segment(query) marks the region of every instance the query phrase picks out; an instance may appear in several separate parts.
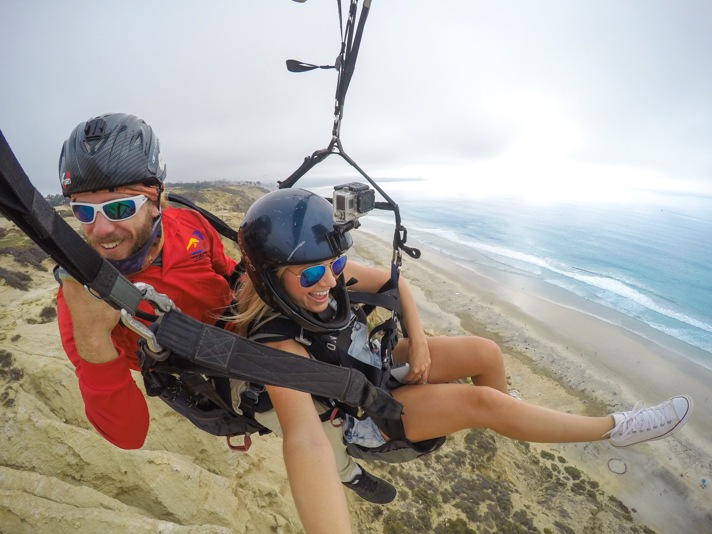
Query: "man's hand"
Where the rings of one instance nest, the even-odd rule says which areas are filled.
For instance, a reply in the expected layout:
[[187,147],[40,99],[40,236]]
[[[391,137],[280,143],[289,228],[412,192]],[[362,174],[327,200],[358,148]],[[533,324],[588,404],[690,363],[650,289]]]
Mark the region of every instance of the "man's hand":
[[111,339],[111,332],[120,320],[120,312],[105,302],[98,299],[85,290],[83,286],[74,280],[63,279],[63,293],[72,319],[76,348],[79,355],[83,360],[93,363],[103,363],[113,360],[118,357],[118,353]]

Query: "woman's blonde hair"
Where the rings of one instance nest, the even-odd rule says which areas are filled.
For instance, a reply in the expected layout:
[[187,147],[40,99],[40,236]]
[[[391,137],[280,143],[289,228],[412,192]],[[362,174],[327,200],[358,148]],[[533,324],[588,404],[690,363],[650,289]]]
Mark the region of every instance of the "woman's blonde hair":
[[[271,306],[264,302],[258,294],[250,278],[245,275],[241,280],[238,288],[236,292],[236,299],[238,303],[238,314],[230,318],[236,326],[235,328],[238,334],[247,337],[249,325],[260,320],[265,314],[272,310]],[[276,270],[275,274],[280,283],[283,273],[286,271],[286,267],[281,267]]]

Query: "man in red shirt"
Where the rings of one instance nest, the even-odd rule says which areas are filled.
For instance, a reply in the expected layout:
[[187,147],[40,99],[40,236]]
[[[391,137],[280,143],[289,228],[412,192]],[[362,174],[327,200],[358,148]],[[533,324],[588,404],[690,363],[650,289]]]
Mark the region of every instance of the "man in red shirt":
[[[64,144],[58,164],[63,195],[71,198],[72,210],[88,243],[132,282],[144,282],[170,297],[182,312],[205,323],[214,324],[230,304],[232,296],[228,281],[237,263],[226,255],[218,234],[202,215],[192,210],[161,205],[166,173],[158,139],[149,125],[131,114],[107,114],[79,124]],[[147,403],[130,372],[141,369],[136,355],[138,335],[119,323],[120,313],[85,290],[81,285],[60,269],[58,277],[61,285],[57,295],[58,324],[64,350],[75,366],[87,418],[101,435],[116,446],[126,449],[141,448],[148,432],[149,416]],[[395,487],[361,469],[346,453],[338,429],[331,440],[342,481],[366,500],[378,503],[390,502],[396,495]],[[150,314],[154,311],[143,301],[141,308]]]

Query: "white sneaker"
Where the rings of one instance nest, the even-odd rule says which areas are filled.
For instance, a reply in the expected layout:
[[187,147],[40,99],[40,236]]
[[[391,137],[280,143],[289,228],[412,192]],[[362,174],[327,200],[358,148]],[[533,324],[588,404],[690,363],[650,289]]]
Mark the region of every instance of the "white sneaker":
[[603,436],[609,435],[611,444],[617,447],[626,447],[638,443],[666,438],[676,432],[682,427],[693,410],[693,401],[688,395],[680,395],[667,400],[660,404],[646,409],[642,402],[638,402],[631,411],[614,413],[615,427]]

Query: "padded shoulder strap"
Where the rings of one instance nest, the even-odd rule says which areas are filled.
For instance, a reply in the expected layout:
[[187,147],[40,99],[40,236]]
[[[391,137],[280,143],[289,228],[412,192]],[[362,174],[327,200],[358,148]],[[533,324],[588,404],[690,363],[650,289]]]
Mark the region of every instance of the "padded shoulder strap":
[[[391,277],[376,293],[353,291],[349,291],[349,298],[352,303],[357,304],[364,304],[363,309],[366,315],[369,315],[375,307],[380,307],[394,312],[400,316],[401,310],[398,289],[393,279]],[[357,282],[353,278],[352,282]]]
[[156,337],[159,344],[172,352],[172,357],[178,357],[187,363],[202,367],[223,375],[263,384],[286,387],[323,397],[336,399],[352,407],[361,407],[367,414],[390,419],[400,419],[403,406],[385,391],[372,385],[361,372],[305,358],[266,346],[221,329],[207,325],[178,312],[172,311],[163,315],[157,324]]
[[169,201],[188,207],[200,213],[215,229],[219,233],[225,237],[235,242],[237,241],[237,232],[224,221],[209,211],[197,205],[185,197],[172,193],[168,193],[167,197]]
[[301,334],[301,327],[296,323],[284,315],[278,314],[273,314],[263,319],[249,329],[249,339],[258,342],[263,343],[273,341],[275,342],[298,338]]

